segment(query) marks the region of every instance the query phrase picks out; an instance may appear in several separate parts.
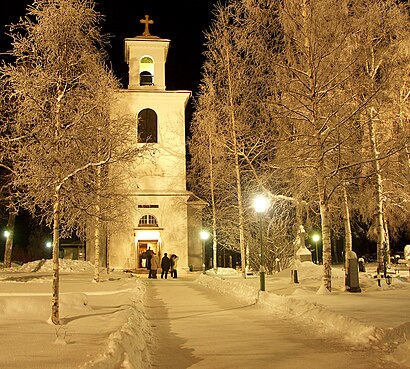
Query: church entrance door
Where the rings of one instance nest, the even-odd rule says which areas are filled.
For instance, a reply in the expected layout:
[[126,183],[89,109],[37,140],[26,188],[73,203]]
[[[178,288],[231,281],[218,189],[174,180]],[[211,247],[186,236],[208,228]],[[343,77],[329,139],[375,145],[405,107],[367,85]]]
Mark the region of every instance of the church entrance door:
[[146,240],[139,240],[136,246],[137,250],[136,255],[138,256],[136,265],[136,269],[139,268],[146,268],[147,256],[147,252],[148,250],[152,250],[154,252],[161,258],[161,254],[160,245],[158,241]]
[[134,269],[146,269],[147,263],[147,254],[150,250],[154,252],[161,258],[161,243],[160,230],[157,228],[153,229],[145,228],[139,228],[134,230],[135,237],[135,241],[134,248],[133,252],[135,256],[135,260]]

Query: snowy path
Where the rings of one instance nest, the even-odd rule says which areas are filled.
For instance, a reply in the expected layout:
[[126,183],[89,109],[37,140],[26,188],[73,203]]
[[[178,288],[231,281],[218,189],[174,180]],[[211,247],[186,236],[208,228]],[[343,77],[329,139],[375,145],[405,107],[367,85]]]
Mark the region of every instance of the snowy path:
[[147,290],[146,311],[154,331],[155,343],[152,348],[152,368],[169,369],[183,369],[187,368],[204,369],[293,369],[297,368],[312,369],[396,369],[401,367],[382,361],[382,355],[376,350],[353,349],[341,343],[315,336],[315,333],[288,321],[283,320],[264,309],[253,305],[246,305],[204,287],[187,277],[174,280],[147,280]]

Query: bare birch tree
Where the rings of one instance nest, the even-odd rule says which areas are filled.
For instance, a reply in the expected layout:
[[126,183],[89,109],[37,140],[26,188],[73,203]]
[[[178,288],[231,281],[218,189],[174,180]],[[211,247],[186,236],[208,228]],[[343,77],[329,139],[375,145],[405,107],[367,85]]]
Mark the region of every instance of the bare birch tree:
[[[271,260],[278,256],[285,258],[282,264],[287,266],[288,251],[293,255],[293,242],[296,236],[291,236],[287,231],[289,227],[296,231],[294,219],[288,216],[295,205],[303,202],[293,197],[276,179],[276,172],[270,163],[275,154],[276,126],[271,117],[271,108],[268,103],[276,93],[274,82],[269,81],[271,69],[270,60],[275,58],[279,40],[276,34],[276,5],[267,6],[256,1],[241,2],[229,2],[226,7],[219,7],[216,13],[215,28],[210,29],[207,58],[204,70],[204,84],[208,87],[201,91],[201,98],[207,101],[200,106],[201,112],[208,111],[216,119],[202,119],[204,125],[216,125],[214,137],[215,144],[224,155],[219,154],[218,159],[222,164],[223,170],[217,180],[221,183],[225,183],[225,196],[220,191],[223,186],[217,185],[217,199],[223,199],[223,205],[218,207],[218,221],[221,230],[219,240],[226,245],[237,227],[234,213],[228,212],[231,207],[228,193],[233,190],[232,179],[240,177],[241,192],[245,189],[243,219],[245,240],[250,252],[251,264],[259,264],[259,250],[258,223],[251,205],[255,195],[262,192],[269,195],[275,209],[266,214],[265,255],[276,256],[271,258],[266,257],[268,271],[273,269]],[[226,122],[235,122],[234,127]],[[226,107],[233,107],[229,113]],[[243,247],[241,254],[244,260]],[[237,173],[232,177],[232,171]]]
[[397,202],[398,196],[394,194],[400,193],[402,198],[408,197],[408,191],[404,190],[402,182],[404,177],[399,175],[402,171],[395,164],[399,154],[406,150],[408,143],[408,130],[403,130],[403,118],[408,120],[408,109],[403,111],[403,102],[408,99],[408,88],[405,81],[408,81],[409,67],[408,41],[410,37],[409,18],[407,10],[395,1],[365,0],[351,3],[350,12],[355,21],[357,31],[353,40],[361,50],[361,57],[358,61],[360,80],[357,87],[361,94],[362,100],[372,95],[372,101],[361,117],[367,128],[368,145],[364,145],[363,152],[369,160],[369,165],[363,165],[362,175],[370,175],[368,183],[370,187],[364,192],[372,195],[373,201],[366,204],[371,214],[368,215],[372,222],[372,227],[375,231],[377,244],[377,258],[380,271],[385,270],[389,257],[389,248],[387,208],[395,208],[394,214],[400,214],[407,218],[408,209],[404,202]]
[[[239,168],[242,197],[249,199],[252,193],[262,188],[274,199],[286,199],[295,207],[295,215],[298,220],[316,213],[320,214],[324,262],[323,287],[331,291],[331,266],[332,262],[331,229],[338,231],[344,223],[347,250],[351,249],[350,213],[357,210],[357,206],[349,207],[367,191],[357,191],[364,183],[368,189],[369,179],[362,178],[382,171],[384,158],[400,153],[405,145],[388,134],[389,143],[381,156],[368,155],[370,144],[369,119],[362,119],[365,114],[381,104],[380,83],[366,82],[366,61],[372,61],[366,50],[373,40],[359,44],[360,35],[368,35],[367,27],[374,27],[365,19],[378,18],[376,22],[383,22],[389,8],[397,12],[398,6],[392,2],[378,2],[385,8],[376,12],[367,7],[362,13],[353,11],[356,2],[325,0],[288,1],[284,2],[251,0],[229,1],[226,6],[217,8],[215,28],[210,29],[208,63],[204,68],[207,86],[212,86],[216,102],[204,108],[217,112],[215,138],[238,160],[226,168]],[[390,35],[408,26],[401,14],[402,28],[389,27]],[[402,85],[399,101],[407,101],[408,95]],[[393,42],[387,57],[392,56],[400,43]],[[226,126],[237,133],[235,141],[227,133]],[[403,120],[403,104],[398,104],[399,115]],[[403,80],[403,68],[406,64],[401,61],[402,70],[397,78]],[[301,215],[299,204],[304,204],[305,215]],[[376,136],[372,152],[378,152]],[[381,166],[369,169],[368,163]],[[391,80],[393,70],[389,69],[387,74]],[[363,3],[379,3],[375,0]]]
[[[211,209],[210,222],[212,225],[212,236],[213,266],[214,270],[217,270],[218,230],[217,231],[218,224],[217,218],[218,218],[216,202],[216,177],[214,161],[218,150],[217,146],[218,142],[215,130],[217,124],[215,111],[209,109],[209,104],[211,104],[214,97],[211,91],[204,91],[204,89],[212,87],[204,83],[202,86],[202,90],[197,101],[197,110],[194,114],[193,121],[195,122],[192,126],[192,138],[189,142],[189,145],[192,157],[191,164],[191,168],[196,168],[190,173],[192,178],[197,178],[198,172],[201,172],[201,188],[200,193],[209,199]],[[192,185],[198,189],[199,183],[197,182]],[[208,180],[204,181],[206,177]]]
[[51,319],[54,324],[60,324],[59,311],[59,238],[69,236],[74,231],[85,230],[85,218],[99,190],[93,179],[96,169],[135,154],[136,148],[118,141],[125,139],[118,126],[113,128],[109,110],[113,92],[118,84],[104,64],[105,53],[102,48],[105,42],[98,26],[102,16],[94,10],[95,2],[88,0],[39,0],[27,7],[27,15],[9,29],[13,40],[11,54],[16,62],[3,67],[2,73],[11,85],[17,102],[17,116],[12,128],[14,137],[19,139],[14,141],[15,156],[13,162],[15,174],[14,186],[19,189],[19,204],[35,214],[40,214],[48,225],[53,225],[53,290]]
[[360,110],[353,102],[352,97],[344,88],[352,75],[352,66],[356,57],[348,41],[351,30],[346,3],[323,0],[313,1],[290,1],[283,3],[280,9],[280,22],[284,33],[283,60],[275,66],[280,70],[277,81],[281,87],[282,95],[279,102],[282,142],[278,146],[277,159],[289,178],[288,183],[296,194],[303,188],[305,199],[314,199],[316,193],[321,222],[323,249],[323,286],[331,291],[331,266],[332,262],[331,231],[331,219],[332,197],[336,189],[340,184],[340,180],[337,176],[343,155],[343,143],[349,139],[352,130],[351,121]]
[[10,97],[11,95],[10,86],[5,79],[0,79],[0,144],[2,148],[0,152],[0,204],[1,208],[8,217],[6,229],[8,233],[7,234],[4,254],[3,267],[6,268],[11,267],[11,259],[13,244],[15,223],[15,219],[18,212],[14,199],[13,193],[13,184],[14,172],[12,168],[12,163],[13,151],[11,150],[10,139],[10,135],[11,133],[9,127],[15,116],[14,104]]
[[[275,129],[279,132],[280,138],[276,143],[271,165],[278,175],[283,187],[297,200],[305,202],[314,208],[315,203],[320,214],[322,231],[324,270],[323,285],[331,291],[331,264],[332,260],[331,231],[332,224],[337,218],[337,212],[343,202],[343,184],[354,175],[351,151],[357,152],[364,135],[357,118],[370,100],[371,96],[357,104],[355,88],[351,88],[355,81],[355,64],[359,57],[360,50],[352,46],[351,37],[354,25],[350,16],[347,3],[321,0],[323,1],[288,1],[279,5],[276,26],[282,34],[276,40],[276,50],[279,56],[269,55],[272,67],[269,82],[279,85],[277,94],[272,93],[272,117],[276,120]],[[244,2],[256,9],[265,9],[274,2],[261,2],[249,0]],[[264,23],[265,17],[258,16],[248,20],[252,28],[258,29],[258,23]],[[265,47],[259,48],[260,53],[255,56],[261,59],[268,58]],[[262,38],[268,39],[271,30],[268,26]],[[345,210],[345,221],[348,222],[348,212]],[[349,227],[345,227],[348,234]]]
[[233,165],[233,171],[235,175],[235,195],[238,214],[237,219],[237,224],[239,236],[239,248],[241,256],[241,267],[243,277],[246,277],[245,223],[245,214],[242,183],[242,177],[239,150],[241,135],[245,126],[243,121],[241,121],[239,111],[242,106],[238,105],[239,97],[243,92],[246,86],[247,78],[241,62],[241,57],[236,52],[231,42],[232,36],[232,31],[229,27],[230,18],[228,9],[220,6],[216,8],[215,15],[215,21],[211,30],[207,35],[207,50],[206,54],[207,60],[204,66],[204,79],[208,81],[212,81],[212,88],[215,98],[212,103],[214,108],[218,113],[218,127],[217,131],[222,139],[226,149],[232,159]]

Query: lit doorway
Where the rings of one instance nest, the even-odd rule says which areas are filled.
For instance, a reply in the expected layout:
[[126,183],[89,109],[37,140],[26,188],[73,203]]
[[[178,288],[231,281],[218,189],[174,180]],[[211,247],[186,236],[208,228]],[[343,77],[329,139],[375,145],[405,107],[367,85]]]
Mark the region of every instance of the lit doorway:
[[160,251],[159,242],[143,240],[139,240],[137,243],[137,256],[138,254],[137,268],[146,268],[147,256],[147,250],[151,250],[156,253],[155,254],[159,255]]
[[135,229],[135,253],[136,257],[135,262],[135,269],[146,268],[147,258],[147,251],[152,249],[161,260],[161,242],[160,233],[158,229],[154,230],[146,230],[148,229],[141,230]]

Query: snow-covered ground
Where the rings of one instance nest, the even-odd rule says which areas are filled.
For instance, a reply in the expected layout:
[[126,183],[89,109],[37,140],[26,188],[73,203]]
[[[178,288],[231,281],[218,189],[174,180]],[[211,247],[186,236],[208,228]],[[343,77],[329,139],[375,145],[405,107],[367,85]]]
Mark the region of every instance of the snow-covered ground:
[[[117,272],[102,275],[102,282],[96,283],[92,281],[93,266],[86,262],[61,260],[61,326],[56,327],[51,324],[49,318],[51,307],[51,260],[42,260],[0,271],[0,354],[2,358],[0,368],[34,369],[93,368],[105,369],[120,368],[128,369],[150,368],[150,346],[153,340],[150,324],[145,317],[144,302],[146,280],[134,275]],[[208,270],[206,274],[190,273],[188,277],[195,278],[202,285],[248,302],[256,302],[260,307],[291,318],[326,334],[342,337],[349,343],[356,345],[372,345],[384,348],[392,361],[410,368],[410,281],[408,272],[404,271],[399,275],[394,274],[390,286],[383,279],[379,288],[374,275],[374,266],[367,266],[367,272],[360,274],[361,293],[344,292],[344,271],[334,268],[332,274],[332,293],[326,293],[320,288],[322,267],[305,261],[297,267],[299,283],[295,284],[290,277],[290,271],[286,270],[266,278],[266,292],[259,292],[259,276],[249,276],[245,280],[235,270],[219,268],[217,273]]]
[[0,369],[48,369],[81,368],[86,369],[97,368],[101,369],[116,368],[146,368],[141,364],[150,362],[148,346],[151,341],[151,331],[144,314],[143,301],[146,285],[140,280],[121,273],[103,274],[101,283],[93,283],[93,266],[88,262],[60,260],[61,271],[60,278],[60,317],[62,325],[57,327],[50,323],[51,301],[51,278],[52,264],[50,260],[43,260],[8,269],[0,273],[0,354],[2,358],[0,365]]
[[266,280],[266,292],[259,292],[259,276],[249,277],[244,281],[237,272],[232,270],[218,270],[218,278],[208,278],[215,275],[212,271],[208,271],[206,276],[200,277],[199,282],[222,293],[231,295],[249,302],[256,301],[261,306],[270,310],[298,321],[302,324],[309,325],[316,331],[320,331],[324,334],[333,335],[343,339],[348,343],[355,345],[378,346],[390,351],[389,359],[410,369],[410,280],[408,270],[401,271],[397,274],[391,269],[392,282],[389,286],[382,277],[380,288],[376,277],[376,265],[368,265],[366,272],[360,273],[360,281],[361,293],[354,293],[346,292],[344,284],[344,271],[339,268],[332,268],[332,293],[327,292],[321,286],[322,267],[310,262],[304,262],[298,265],[298,276],[299,283],[295,284],[291,280],[290,270],[285,270],[272,276],[268,276]]

